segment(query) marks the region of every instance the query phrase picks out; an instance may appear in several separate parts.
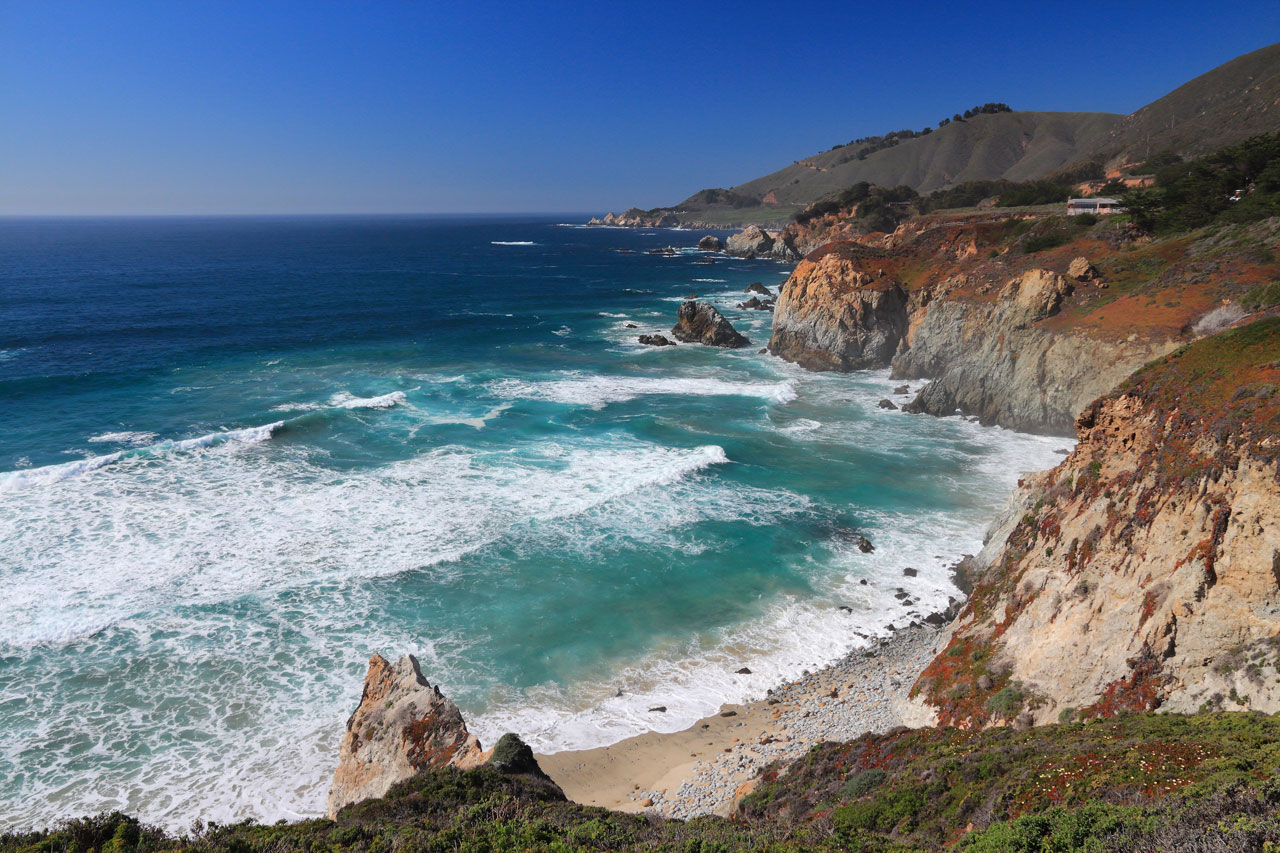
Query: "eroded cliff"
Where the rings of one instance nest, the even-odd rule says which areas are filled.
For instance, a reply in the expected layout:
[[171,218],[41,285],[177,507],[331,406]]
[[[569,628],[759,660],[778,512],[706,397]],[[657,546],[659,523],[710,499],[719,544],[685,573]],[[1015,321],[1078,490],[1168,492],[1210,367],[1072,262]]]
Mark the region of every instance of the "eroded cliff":
[[1181,712],[1217,707],[1280,711],[1280,426],[1280,320],[1274,317],[1191,344],[1150,366],[1086,409],[1077,422],[1079,444],[1054,470],[1023,480],[1006,540],[999,530],[986,554],[968,569],[976,577],[972,594],[946,639],[944,648],[916,685],[917,694],[942,723],[973,726],[1012,721],[1028,724],[1159,708]]

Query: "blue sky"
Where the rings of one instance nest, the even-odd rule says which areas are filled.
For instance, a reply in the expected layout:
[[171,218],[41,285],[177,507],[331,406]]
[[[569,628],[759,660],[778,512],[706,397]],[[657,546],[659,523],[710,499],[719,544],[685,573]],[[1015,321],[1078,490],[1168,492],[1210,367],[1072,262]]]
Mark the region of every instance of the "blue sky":
[[674,203],[701,187],[734,185],[853,137],[930,124],[976,103],[1003,100],[1017,109],[1131,111],[1234,56],[1280,40],[1280,2],[995,2],[526,4],[405,2],[28,2],[0,0],[0,213],[239,213],[585,211]]

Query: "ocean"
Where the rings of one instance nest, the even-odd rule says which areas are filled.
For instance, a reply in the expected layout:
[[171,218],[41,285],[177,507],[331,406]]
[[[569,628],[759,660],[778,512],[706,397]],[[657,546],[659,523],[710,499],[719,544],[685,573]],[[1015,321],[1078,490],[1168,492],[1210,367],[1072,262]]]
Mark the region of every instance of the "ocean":
[[[580,228],[551,217],[0,219],[0,828],[44,826],[59,818],[118,808],[170,828],[250,817],[266,821],[321,814],[344,723],[358,701],[368,656],[415,654],[486,746],[511,729],[542,753],[603,745],[651,729],[670,731],[837,657],[955,597],[947,566],[980,547],[983,529],[1023,472],[1052,466],[1070,442],[878,408],[898,383],[881,370],[848,375],[810,373],[763,353],[772,315],[736,309],[751,281],[777,291],[790,265],[707,255],[694,249],[700,232]],[[753,344],[743,349],[639,346],[637,334],[671,329],[679,303],[691,293],[715,304]],[[906,608],[893,596],[902,588],[920,601]],[[676,255],[645,253],[672,244]]]

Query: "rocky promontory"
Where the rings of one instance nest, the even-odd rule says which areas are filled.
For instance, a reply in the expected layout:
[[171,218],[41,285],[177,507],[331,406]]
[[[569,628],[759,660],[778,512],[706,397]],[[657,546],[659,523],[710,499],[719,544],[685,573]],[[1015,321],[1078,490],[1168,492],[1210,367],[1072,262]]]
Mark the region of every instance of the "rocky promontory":
[[968,602],[944,640],[945,647],[918,682],[917,693],[942,723],[970,726],[1016,721],[1026,725],[1158,709],[1189,713],[1205,708],[1280,711],[1280,372],[1280,318],[1272,318],[1192,344],[1145,368],[1115,391],[1088,406],[1077,421],[1079,444],[1058,467],[1025,480],[985,552],[967,568],[975,584]]

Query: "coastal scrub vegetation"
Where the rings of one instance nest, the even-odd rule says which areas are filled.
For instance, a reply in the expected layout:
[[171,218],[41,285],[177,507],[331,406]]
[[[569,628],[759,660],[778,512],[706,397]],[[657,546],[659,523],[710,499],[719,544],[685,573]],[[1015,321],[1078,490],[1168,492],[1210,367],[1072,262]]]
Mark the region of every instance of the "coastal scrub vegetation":
[[386,797],[342,809],[337,819],[273,824],[197,824],[185,835],[171,835],[118,812],[66,822],[45,831],[0,835],[0,851],[97,853],[141,851],[565,851],[637,850],[711,852],[816,850],[923,851],[948,846],[985,853],[1047,850],[1190,849],[1266,850],[1280,840],[1280,720],[1256,713],[1218,713],[1193,716],[1144,714],[1023,730],[902,729],[841,744],[822,743],[784,769],[772,764],[732,818],[705,817],[683,822],[569,804],[535,780],[482,768],[465,772],[450,768],[424,773],[393,788]]

